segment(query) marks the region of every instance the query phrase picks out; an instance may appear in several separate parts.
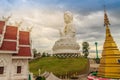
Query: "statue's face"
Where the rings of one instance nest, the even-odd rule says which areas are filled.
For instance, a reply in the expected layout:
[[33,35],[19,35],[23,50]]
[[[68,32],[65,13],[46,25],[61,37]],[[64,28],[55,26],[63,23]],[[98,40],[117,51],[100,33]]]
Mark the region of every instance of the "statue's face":
[[73,16],[68,13],[65,13],[64,16],[64,22],[68,24],[69,23],[71,23],[73,19],[72,17]]

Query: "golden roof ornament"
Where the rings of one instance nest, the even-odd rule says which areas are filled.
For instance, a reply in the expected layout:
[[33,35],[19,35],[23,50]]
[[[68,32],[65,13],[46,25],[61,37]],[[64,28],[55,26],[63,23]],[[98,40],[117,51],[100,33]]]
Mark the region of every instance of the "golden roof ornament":
[[106,26],[110,25],[110,23],[106,12],[105,5],[104,8],[104,26]]

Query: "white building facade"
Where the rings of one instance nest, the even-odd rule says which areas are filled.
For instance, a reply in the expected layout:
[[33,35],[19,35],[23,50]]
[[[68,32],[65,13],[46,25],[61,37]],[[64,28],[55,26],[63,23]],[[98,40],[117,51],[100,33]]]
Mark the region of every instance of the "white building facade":
[[30,36],[30,32],[28,31],[20,31],[18,26],[14,26],[8,25],[7,26],[6,21],[0,21],[0,80],[28,80],[29,76],[29,70],[28,59],[31,59],[32,57],[31,45]]

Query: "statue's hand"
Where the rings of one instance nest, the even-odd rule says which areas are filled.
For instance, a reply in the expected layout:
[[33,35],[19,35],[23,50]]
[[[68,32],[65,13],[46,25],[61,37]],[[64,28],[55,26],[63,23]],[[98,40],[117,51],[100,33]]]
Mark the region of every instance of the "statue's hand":
[[63,37],[63,33],[61,29],[57,29],[59,30],[60,37]]

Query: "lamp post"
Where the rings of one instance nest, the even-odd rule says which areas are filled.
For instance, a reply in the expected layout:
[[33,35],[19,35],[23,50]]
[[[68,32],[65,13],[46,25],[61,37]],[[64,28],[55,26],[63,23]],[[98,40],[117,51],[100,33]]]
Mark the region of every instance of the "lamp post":
[[98,56],[98,51],[97,47],[98,43],[96,42],[95,41],[96,49],[96,59],[100,58]]
[[38,71],[39,73],[39,77],[41,73],[41,72],[40,68]]

